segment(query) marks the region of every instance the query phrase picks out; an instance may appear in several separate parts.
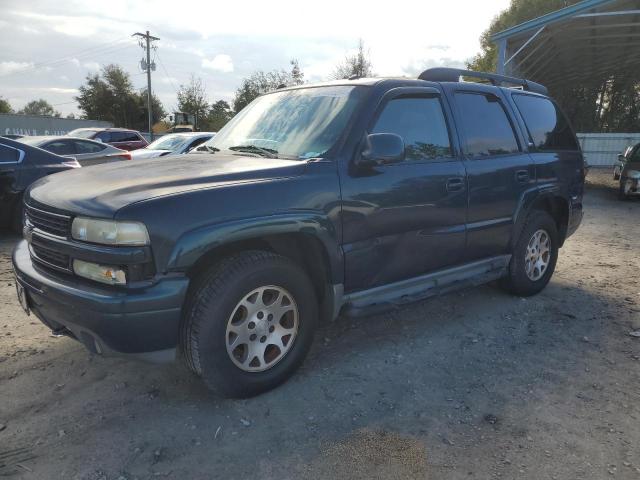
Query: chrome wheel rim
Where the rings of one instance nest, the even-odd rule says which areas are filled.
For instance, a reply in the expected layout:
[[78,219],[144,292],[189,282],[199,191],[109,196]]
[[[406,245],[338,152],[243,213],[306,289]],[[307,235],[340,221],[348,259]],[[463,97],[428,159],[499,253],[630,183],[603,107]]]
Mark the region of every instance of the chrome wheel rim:
[[545,273],[549,265],[551,253],[550,246],[550,238],[548,233],[545,230],[541,229],[535,232],[528,243],[527,248],[525,262],[525,272],[528,278],[533,281],[539,280]]
[[248,372],[256,372],[268,370],[278,363],[291,349],[297,335],[299,324],[299,312],[293,296],[286,289],[276,286],[264,286],[251,291],[237,304],[228,320],[225,338],[226,349],[230,358],[237,367]]

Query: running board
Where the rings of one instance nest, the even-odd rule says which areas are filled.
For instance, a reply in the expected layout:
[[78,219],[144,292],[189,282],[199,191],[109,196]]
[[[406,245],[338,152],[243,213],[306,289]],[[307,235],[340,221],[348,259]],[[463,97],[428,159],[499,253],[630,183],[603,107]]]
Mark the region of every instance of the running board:
[[434,296],[443,294],[463,288],[480,285],[505,276],[512,255],[502,255],[438,271],[398,282],[348,294],[343,297],[341,315],[355,317],[373,314],[385,311]]

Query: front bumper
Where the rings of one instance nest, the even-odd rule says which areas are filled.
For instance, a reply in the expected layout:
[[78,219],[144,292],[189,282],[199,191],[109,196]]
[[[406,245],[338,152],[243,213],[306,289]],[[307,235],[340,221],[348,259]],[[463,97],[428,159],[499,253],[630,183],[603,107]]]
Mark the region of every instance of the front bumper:
[[151,285],[134,290],[90,285],[85,281],[69,277],[61,278],[45,273],[33,266],[27,242],[23,240],[15,248],[12,258],[16,279],[25,290],[30,308],[43,323],[54,331],[66,333],[83,343],[88,350],[100,354],[126,354],[154,361],[166,361],[175,358],[182,307],[190,280],[184,275],[166,276]]

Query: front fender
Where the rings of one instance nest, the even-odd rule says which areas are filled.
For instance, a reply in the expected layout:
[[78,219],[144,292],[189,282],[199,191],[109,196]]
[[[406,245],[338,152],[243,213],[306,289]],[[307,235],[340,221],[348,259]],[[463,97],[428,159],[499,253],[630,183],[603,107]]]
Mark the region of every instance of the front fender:
[[327,217],[315,212],[292,212],[252,218],[248,218],[210,225],[187,232],[178,239],[169,257],[167,271],[183,271],[188,269],[197,262],[199,258],[217,248],[236,242],[262,238],[267,236],[287,234],[304,234],[312,236],[319,240],[325,248],[329,262],[330,277],[334,283],[342,283],[343,261],[342,251],[337,240],[337,233],[332,223]]

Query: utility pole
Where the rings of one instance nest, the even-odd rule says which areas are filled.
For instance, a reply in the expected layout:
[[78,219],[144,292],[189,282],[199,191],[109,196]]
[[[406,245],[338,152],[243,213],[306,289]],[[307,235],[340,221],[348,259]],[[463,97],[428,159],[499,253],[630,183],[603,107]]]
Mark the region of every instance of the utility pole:
[[146,70],[147,76],[147,96],[148,118],[148,127],[150,139],[153,142],[152,119],[152,102],[151,79],[151,69],[155,70],[155,63],[152,63],[150,58],[151,42],[161,40],[157,37],[151,36],[148,30],[145,34],[137,32],[131,36],[137,36],[146,41],[146,47],[141,41],[140,44],[146,51],[146,63],[143,59],[141,63],[143,70]]

